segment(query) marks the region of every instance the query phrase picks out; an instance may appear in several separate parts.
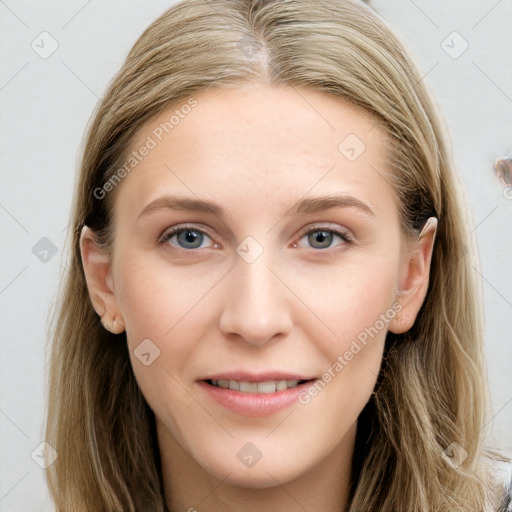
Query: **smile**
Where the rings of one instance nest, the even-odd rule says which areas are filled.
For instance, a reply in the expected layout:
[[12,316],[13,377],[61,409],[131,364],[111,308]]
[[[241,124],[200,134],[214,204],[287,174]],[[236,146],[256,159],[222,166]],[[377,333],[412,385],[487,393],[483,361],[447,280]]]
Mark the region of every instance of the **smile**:
[[238,415],[253,417],[261,417],[270,416],[290,407],[297,403],[299,394],[306,392],[309,386],[313,385],[317,379],[287,379],[271,380],[266,376],[266,380],[237,380],[233,378],[227,379],[206,379],[198,381],[199,386],[210,400]]
[[261,382],[254,382],[231,380],[207,380],[208,383],[214,386],[227,389],[227,388],[244,393],[259,393],[266,394],[273,393],[296,387],[301,384],[308,381],[304,380],[301,381],[297,380],[272,380]]

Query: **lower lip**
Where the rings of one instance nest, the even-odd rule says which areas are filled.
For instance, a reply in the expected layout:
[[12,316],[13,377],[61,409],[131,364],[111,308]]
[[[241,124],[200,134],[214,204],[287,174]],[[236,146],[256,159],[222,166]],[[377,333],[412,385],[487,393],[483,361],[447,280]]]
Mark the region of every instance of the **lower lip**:
[[298,386],[284,390],[271,393],[247,393],[211,385],[204,381],[199,381],[199,384],[209,396],[228,409],[234,412],[245,416],[254,417],[260,417],[269,416],[290,406],[297,401],[299,395],[315,382],[313,379]]

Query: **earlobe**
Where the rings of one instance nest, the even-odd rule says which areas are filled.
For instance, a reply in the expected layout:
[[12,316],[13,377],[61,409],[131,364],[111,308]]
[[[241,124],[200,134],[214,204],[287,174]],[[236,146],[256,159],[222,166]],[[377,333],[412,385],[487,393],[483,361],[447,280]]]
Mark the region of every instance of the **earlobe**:
[[419,311],[425,299],[428,289],[430,272],[430,268],[438,222],[437,217],[430,217],[425,224],[414,247],[408,252],[399,280],[397,288],[396,299],[401,305],[400,314],[395,317],[389,324],[389,330],[396,334],[401,334],[406,332],[413,326]]
[[95,234],[89,227],[84,225],[81,232],[80,239],[80,250],[84,272],[91,302],[96,312],[101,318],[101,322],[106,329],[115,334],[122,333],[126,327],[115,296],[111,271],[111,262],[108,254],[98,245]]

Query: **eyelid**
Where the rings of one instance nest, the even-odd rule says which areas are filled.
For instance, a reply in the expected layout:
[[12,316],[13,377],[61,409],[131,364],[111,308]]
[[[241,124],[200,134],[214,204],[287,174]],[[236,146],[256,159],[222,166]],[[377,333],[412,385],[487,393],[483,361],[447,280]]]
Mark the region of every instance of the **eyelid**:
[[342,238],[347,243],[355,241],[355,237],[353,235],[350,230],[344,227],[327,223],[319,223],[317,224],[313,223],[313,224],[301,231],[297,238],[301,239],[304,235],[314,232],[323,230],[332,232],[336,234]]
[[[327,223],[314,223],[302,229],[296,239],[298,241],[308,234],[314,232],[323,230],[331,232],[337,235],[346,243],[350,243],[356,241],[350,230],[344,227]],[[217,247],[219,244],[215,241],[214,237],[204,225],[200,224],[192,224],[184,223],[168,227],[158,238],[158,243],[164,243],[169,241],[174,236],[182,231],[189,230],[197,231],[207,235]],[[297,247],[296,242],[294,242],[294,246]]]
[[167,242],[174,236],[180,232],[188,229],[192,231],[197,231],[207,235],[214,243],[215,245],[219,245],[215,241],[213,236],[205,226],[200,224],[192,224],[184,223],[171,226],[165,229],[159,237],[158,240],[158,244]]

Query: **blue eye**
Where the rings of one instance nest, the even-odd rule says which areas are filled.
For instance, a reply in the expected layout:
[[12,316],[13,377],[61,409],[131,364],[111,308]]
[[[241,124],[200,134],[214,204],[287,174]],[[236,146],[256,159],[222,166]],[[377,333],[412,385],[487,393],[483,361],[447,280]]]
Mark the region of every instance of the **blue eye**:
[[[174,246],[183,249],[198,249],[208,247],[202,245],[205,241],[209,240],[213,242],[210,236],[204,231],[191,226],[172,227],[160,237],[159,243],[163,244],[175,239],[176,241],[170,244]],[[349,232],[347,231],[324,227],[317,226],[303,234],[299,240],[303,240],[306,236],[311,248],[320,250],[330,248],[337,237],[342,240],[342,244],[337,245],[347,244],[352,242],[352,238]],[[299,246],[295,242],[294,247]]]
[[333,240],[337,237],[341,239],[345,243],[350,243],[352,239],[349,233],[344,231],[339,230],[330,228],[329,229],[321,227],[315,227],[304,234],[302,238],[307,237],[308,241],[314,249],[326,249],[331,247]]
[[193,249],[204,248],[200,246],[205,239],[211,239],[204,231],[188,226],[181,226],[183,227],[174,228],[163,234],[159,241],[161,243],[170,242],[175,236],[179,248],[186,249]]

